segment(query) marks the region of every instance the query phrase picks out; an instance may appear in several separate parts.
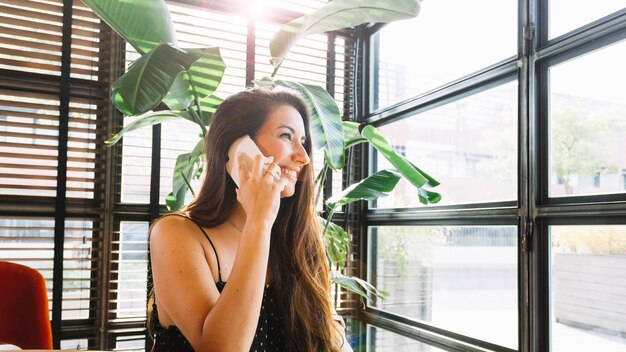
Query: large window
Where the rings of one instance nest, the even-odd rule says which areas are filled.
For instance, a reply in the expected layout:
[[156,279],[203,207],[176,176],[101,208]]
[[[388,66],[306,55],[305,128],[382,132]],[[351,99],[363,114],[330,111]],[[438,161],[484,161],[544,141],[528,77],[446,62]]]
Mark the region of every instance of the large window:
[[[358,259],[367,263],[361,274],[390,296],[372,299],[361,311],[366,350],[459,351],[620,351],[626,348],[625,312],[619,304],[625,276],[621,261],[626,257],[624,232],[626,200],[625,172],[626,168],[626,78],[621,63],[626,61],[626,9],[623,1],[600,1],[593,9],[562,0],[532,1],[490,1],[470,4],[458,1],[423,2],[418,18],[373,28],[366,39],[369,66],[366,70],[362,120],[377,126],[397,151],[442,183],[435,189],[443,195],[440,204],[422,206],[412,185],[402,180],[390,195],[365,205]],[[369,173],[392,167],[373,149],[365,150]]]

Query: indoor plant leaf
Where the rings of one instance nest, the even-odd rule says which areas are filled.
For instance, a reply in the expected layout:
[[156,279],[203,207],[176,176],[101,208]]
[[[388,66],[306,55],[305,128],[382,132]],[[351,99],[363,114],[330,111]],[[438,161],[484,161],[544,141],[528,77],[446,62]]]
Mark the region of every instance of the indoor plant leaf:
[[163,100],[179,73],[190,67],[197,57],[188,54],[168,44],[160,44],[148,53],[139,58],[129,67],[128,71],[112,84],[112,99],[117,108],[126,115],[134,115],[141,114],[153,109]]
[[219,47],[208,47],[204,48],[200,48],[184,49],[189,53],[198,57],[198,59],[193,63],[189,69],[188,74],[197,94],[199,99],[207,97],[214,93],[223,78],[225,67],[226,67],[222,58]]
[[168,106],[172,110],[184,110],[191,106],[194,98],[192,89],[189,82],[187,71],[183,70],[178,73],[165,97],[163,98],[162,102]]
[[353,146],[368,141],[363,136],[362,138],[360,131],[359,132],[360,125],[359,123],[350,121],[343,121],[342,125],[345,148],[346,149]]
[[208,47],[206,48],[183,49],[185,52],[198,58],[192,64],[188,70],[179,74],[172,85],[170,90],[163,101],[170,109],[177,110],[184,110],[194,103],[195,94],[200,99],[206,98],[215,92],[220,83],[224,73],[225,67],[220,51],[219,47]]
[[118,33],[121,37],[129,43],[141,54],[145,54],[161,43],[165,43],[176,44],[175,33],[169,9],[163,0],[145,0],[123,1],[101,0],[82,0],[85,4],[93,10],[95,14],[105,22]]
[[126,126],[121,130],[105,142],[108,145],[112,145],[118,142],[122,138],[124,134],[129,132],[143,127],[150,126],[164,122],[170,120],[179,118],[183,118],[188,119],[188,113],[185,111],[178,111],[162,110],[164,111],[149,112],[145,114],[138,117],[137,119]]
[[311,111],[311,132],[313,141],[317,149],[323,148],[325,159],[330,168],[334,170],[340,170],[344,165],[344,144],[341,115],[338,107],[336,103],[326,90],[318,86],[280,80],[275,80],[277,85],[299,91],[306,101]]
[[211,95],[201,99],[199,102],[201,107],[202,113],[201,119],[205,126],[209,126],[212,117],[217,108],[223,101],[223,99],[215,95]]
[[[192,65],[198,65],[194,69],[198,78],[194,80],[202,90],[203,94],[210,94],[219,82],[215,83],[215,77],[221,77],[220,69],[224,68],[218,51],[217,58],[212,53],[210,58],[198,55],[199,51],[188,52],[166,44],[161,44],[135,61],[124,75],[112,84],[113,91],[112,98],[117,108],[127,115],[135,115],[144,113],[155,108],[172,89],[174,82],[184,76],[181,72],[191,72]],[[178,94],[185,94],[189,91],[176,85],[173,90]],[[185,99],[181,98],[179,102]]]
[[184,204],[185,196],[189,188],[189,183],[194,174],[194,166],[199,160],[203,154],[204,146],[204,139],[200,139],[194,148],[192,152],[179,155],[177,158],[174,170],[172,185],[173,190],[166,200],[166,204],[171,212],[180,209]]
[[331,213],[339,207],[352,202],[360,200],[374,200],[380,197],[386,196],[393,190],[400,178],[400,174],[393,170],[382,170],[358,182],[351,185],[336,195],[334,195],[327,200],[327,204],[331,210]]
[[277,67],[297,40],[303,36],[346,28],[370,22],[389,22],[395,20],[411,18],[417,16],[419,12],[421,0],[388,0],[384,1],[374,0],[334,0],[323,7],[307,15],[298,18],[282,26],[279,32],[274,35],[270,42],[271,63]]
[[347,232],[342,228],[326,219],[319,217],[319,219],[325,230],[323,238],[324,239],[327,255],[330,261],[340,267],[345,267],[348,248],[349,236]]
[[374,295],[379,298],[383,299],[389,296],[388,292],[379,290],[365,280],[355,277],[349,277],[344,275],[340,272],[336,270],[331,270],[331,281],[339,285],[347,290],[355,293],[371,301],[371,295]]
[[378,152],[382,155],[411,183],[418,188],[418,195],[420,200],[423,204],[436,203],[441,199],[441,195],[435,192],[429,191],[419,191],[425,186],[429,186],[434,187],[440,183],[422,171],[414,165],[403,156],[397,153],[392,146],[386,139],[374,126],[369,125],[362,128],[361,135],[367,139]]

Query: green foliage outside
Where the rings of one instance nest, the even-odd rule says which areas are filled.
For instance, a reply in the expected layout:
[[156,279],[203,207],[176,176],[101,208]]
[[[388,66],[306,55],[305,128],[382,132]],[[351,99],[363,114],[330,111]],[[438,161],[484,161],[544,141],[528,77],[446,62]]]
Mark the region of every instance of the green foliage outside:
[[608,255],[626,255],[626,226],[615,226],[605,225],[603,226],[558,226],[551,228],[551,233],[552,244],[557,251],[570,253]]
[[573,194],[572,175],[579,175],[593,176],[603,170],[609,173],[614,173],[618,171],[618,167],[609,161],[610,151],[603,142],[611,138],[618,126],[617,121],[617,111],[610,109],[591,110],[586,104],[574,100],[567,102],[553,101],[554,108],[550,116],[551,166],[559,179],[563,182],[566,194]]
[[377,249],[377,260],[391,262],[395,264],[396,273],[400,278],[407,274],[407,265],[410,263],[417,263],[422,266],[430,266],[433,256],[434,250],[445,243],[445,237],[439,227],[392,226],[377,227],[377,243],[375,244]]

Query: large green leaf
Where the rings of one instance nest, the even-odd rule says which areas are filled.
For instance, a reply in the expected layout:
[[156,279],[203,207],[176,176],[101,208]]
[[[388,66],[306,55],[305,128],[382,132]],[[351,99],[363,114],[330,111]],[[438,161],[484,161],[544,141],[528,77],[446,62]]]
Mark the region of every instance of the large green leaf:
[[[277,85],[285,87],[299,91],[305,99],[311,111],[311,132],[316,148],[324,148],[325,160],[332,170],[340,170],[344,165],[344,144],[341,115],[338,107],[335,101],[324,88],[318,86],[280,80],[275,80]],[[267,83],[268,78],[261,81]]]
[[200,139],[191,153],[185,153],[178,156],[176,162],[173,175],[173,191],[166,199],[166,205],[171,212],[179,209],[184,205],[185,196],[189,188],[189,183],[194,175],[194,166],[199,160],[202,157],[204,148],[204,139]]
[[167,44],[161,44],[134,62],[126,73],[113,84],[113,100],[118,109],[127,115],[142,114],[156,107],[169,94],[169,100],[165,100],[173,110],[182,110],[187,108],[194,99],[194,91],[198,94],[198,98],[205,98],[215,91],[223,75],[224,65],[218,49],[214,48],[182,50]]
[[404,176],[413,184],[417,187],[423,187],[428,181],[428,179],[414,169],[412,165],[406,161],[407,160],[397,153],[390,143],[386,139],[374,126],[369,125],[364,127],[361,132],[362,136],[368,140],[377,151],[381,154]]
[[355,122],[349,121],[343,121],[343,134],[345,147],[346,149],[353,146],[367,141],[361,134],[359,130],[360,124]]
[[400,174],[393,170],[382,170],[356,183],[354,183],[338,194],[331,197],[327,200],[327,204],[331,210],[331,213],[339,207],[352,202],[360,200],[374,200],[380,197],[385,197],[394,189],[400,178]]
[[204,48],[184,49],[191,54],[197,56],[199,59],[193,63],[189,70],[189,76],[199,98],[204,98],[209,96],[215,92],[223,77],[225,66],[222,58],[219,47],[208,47]]
[[270,43],[271,62],[277,67],[297,40],[303,36],[346,28],[370,22],[387,22],[415,17],[419,12],[421,0],[334,0],[327,5],[310,14],[298,18],[286,24],[275,34]]
[[163,99],[170,89],[177,76],[183,71],[189,68],[198,58],[168,44],[161,44],[134,62],[125,74],[112,84],[112,99],[117,108],[126,115],[133,115],[142,114],[156,107]]
[[392,146],[380,132],[373,126],[369,125],[362,128],[361,135],[367,139],[378,152],[382,155],[411,183],[418,188],[418,193],[419,199],[423,204],[436,203],[441,199],[441,194],[423,189],[424,185],[433,187],[439,184],[435,179],[422,171],[404,157],[396,152]]
[[197,49],[184,49],[185,52],[198,58],[193,63],[188,71],[182,72],[177,76],[170,90],[167,95],[162,101],[173,110],[184,110],[194,103],[194,91],[199,99],[203,99],[214,93],[220,83],[224,73],[225,67],[220,51],[219,47],[209,47]]
[[201,119],[205,126],[209,126],[213,115],[217,108],[223,101],[223,99],[219,97],[214,95],[209,96],[199,100],[202,111]]
[[160,43],[165,43],[176,44],[175,32],[168,7],[167,7],[164,0],[81,0],[99,17],[118,33],[125,40],[133,46],[140,54],[144,54],[150,51]]
[[347,232],[342,228],[326,219],[319,217],[319,219],[325,230],[323,236],[325,244],[327,255],[331,262],[341,267],[345,266],[348,248],[349,236]]
[[374,295],[379,298],[383,299],[389,296],[389,293],[385,291],[381,291],[377,289],[372,285],[366,281],[357,277],[349,277],[344,275],[336,270],[331,270],[331,281],[350,291],[355,293],[371,301],[372,295]]
[[187,71],[183,70],[178,73],[165,97],[163,98],[162,102],[168,106],[172,110],[185,110],[193,104],[194,97],[192,88],[189,82]]
[[129,132],[143,127],[150,126],[164,122],[169,120],[181,118],[189,119],[188,112],[184,111],[176,111],[164,110],[162,111],[150,112],[140,116],[137,119],[126,126],[120,131],[112,136],[112,137],[105,142],[108,145],[112,145],[118,142],[122,138],[124,134]]

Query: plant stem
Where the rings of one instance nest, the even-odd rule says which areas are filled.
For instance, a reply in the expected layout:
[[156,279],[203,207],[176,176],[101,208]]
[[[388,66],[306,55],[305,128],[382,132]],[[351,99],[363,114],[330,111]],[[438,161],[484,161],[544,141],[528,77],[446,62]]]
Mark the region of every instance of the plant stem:
[[185,183],[188,187],[194,198],[196,196],[194,191],[193,190],[193,189],[189,182],[182,171],[181,170],[181,175]]
[[275,67],[270,77],[273,78],[275,77],[273,76],[275,76],[283,61],[282,59]]
[[317,192],[314,205],[317,206],[318,203],[321,195],[323,192],[323,187],[325,183],[326,179],[326,175],[329,167],[327,163],[325,161],[323,168],[320,172],[316,179],[317,188]]
[[203,137],[205,136],[207,131],[205,126],[204,125],[202,120],[195,110],[193,108],[189,107],[187,110],[196,123],[201,127],[202,131],[202,135]]
[[328,218],[326,221],[322,234],[322,236],[325,236],[327,230],[334,214],[335,209],[333,208],[332,208],[329,213]]
[[[196,119],[202,130],[202,134],[203,138],[205,136],[207,131],[203,121],[201,117],[202,117],[202,112],[201,105],[199,101],[199,97],[195,86],[193,82],[191,72],[187,70],[187,74],[189,77],[189,82],[192,88],[193,96],[194,96],[194,100],[197,110],[197,115],[193,118]],[[187,109],[190,111],[190,115],[193,110],[191,107]]]

